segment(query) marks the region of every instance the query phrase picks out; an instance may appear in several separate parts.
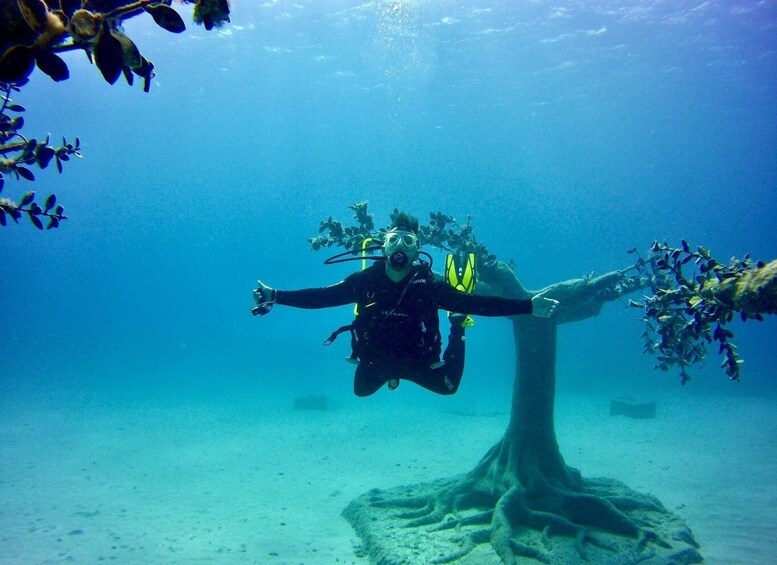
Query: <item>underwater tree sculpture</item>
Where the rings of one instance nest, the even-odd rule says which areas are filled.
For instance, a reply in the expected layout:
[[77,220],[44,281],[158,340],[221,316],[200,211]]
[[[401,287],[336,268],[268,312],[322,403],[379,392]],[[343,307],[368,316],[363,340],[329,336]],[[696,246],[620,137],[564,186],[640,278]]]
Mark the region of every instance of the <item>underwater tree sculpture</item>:
[[[651,257],[621,271],[557,283],[539,291],[561,302],[554,320],[523,316],[512,317],[517,359],[510,420],[503,438],[491,448],[473,470],[463,475],[384,491],[375,489],[355,499],[343,513],[360,536],[372,561],[380,563],[514,563],[523,558],[549,563],[694,563],[703,561],[689,527],[652,496],[639,493],[612,479],[587,479],[564,461],[556,440],[554,424],[556,325],[582,320],[598,315],[604,304],[648,287],[658,294],[647,298],[645,308],[661,308],[662,298],[677,281],[666,275],[666,267],[682,255],[661,244],[653,244]],[[524,299],[536,294],[524,288],[510,267],[475,240],[471,225],[458,225],[451,217],[437,212],[419,232],[422,242],[445,250],[475,252],[479,261],[479,288],[489,294]],[[321,223],[319,235],[310,239],[314,250],[337,245],[356,251],[366,237],[380,237],[385,230],[376,230],[366,202],[352,206],[357,224],[348,228],[331,218]],[[701,322],[697,339],[711,322],[706,301],[720,299],[724,286],[713,291],[713,280],[686,290],[686,309],[698,314],[690,319]],[[774,312],[775,273],[768,285],[759,285],[758,297],[742,294],[732,301],[754,318],[757,312]],[[767,267],[760,263],[753,265],[739,263],[732,266],[737,275],[722,277],[745,283],[745,278],[763,280],[767,273],[750,271]],[[656,316],[659,329],[672,321],[647,310],[646,319]],[[672,352],[678,341],[666,344],[665,353]],[[662,257],[668,250],[669,262]]]
[[[21,135],[24,119],[19,114],[26,109],[11,100],[11,92],[18,92],[36,67],[56,82],[69,79],[69,69],[58,53],[81,49],[99,70],[107,82],[114,84],[122,74],[131,87],[135,76],[142,78],[144,91],[148,92],[155,73],[153,64],[141,54],[134,42],[124,32],[121,22],[141,14],[149,14],[159,26],[170,32],[179,33],[185,30],[183,19],[170,5],[172,0],[0,0],[0,192],[4,189],[5,174],[11,174],[18,180],[35,181],[34,174],[29,167],[35,165],[44,170],[53,160],[61,174],[63,162],[73,156],[80,157],[80,142],[70,143],[65,139],[60,147],[50,146],[48,135],[43,141]],[[9,217],[16,222],[25,214],[37,229],[44,229],[42,218],[48,218],[46,229],[55,229],[64,218],[62,205],[56,205],[56,195],[49,195],[42,206],[36,202],[34,192],[27,192],[18,203],[8,198],[0,198],[0,226],[6,226]],[[227,0],[181,0],[187,4],[193,4],[193,20],[207,29],[217,28],[229,21],[229,5]]]

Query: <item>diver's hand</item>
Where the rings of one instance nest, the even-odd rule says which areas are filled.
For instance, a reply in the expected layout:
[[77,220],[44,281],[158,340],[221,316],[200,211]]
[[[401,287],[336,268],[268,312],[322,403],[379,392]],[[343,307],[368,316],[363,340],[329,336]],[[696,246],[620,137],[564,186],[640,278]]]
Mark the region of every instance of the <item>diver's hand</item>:
[[276,291],[260,281],[257,281],[257,288],[253,290],[253,297],[256,305],[252,310],[253,316],[264,315],[270,312],[275,301],[276,295]]
[[543,296],[548,292],[547,290],[538,294],[531,298],[532,304],[532,313],[534,316],[548,318],[552,317],[559,305],[559,301]]

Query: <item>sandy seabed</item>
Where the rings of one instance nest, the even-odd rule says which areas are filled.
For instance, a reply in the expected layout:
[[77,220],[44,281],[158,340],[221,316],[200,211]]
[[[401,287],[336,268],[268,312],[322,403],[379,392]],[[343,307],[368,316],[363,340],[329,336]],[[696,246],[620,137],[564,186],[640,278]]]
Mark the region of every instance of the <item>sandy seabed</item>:
[[[328,411],[294,410],[292,397],[259,398],[250,396],[178,402],[152,398],[116,403],[96,395],[66,394],[44,403],[19,401],[10,397],[0,399],[0,563],[162,563],[363,564],[368,560],[354,552],[360,541],[340,514],[351,499],[368,490],[430,480],[467,472],[502,434],[509,414],[474,410],[442,411],[438,405],[408,404],[396,393],[375,399],[342,401]],[[557,400],[557,434],[564,458],[588,477],[605,476],[619,479],[636,490],[651,493],[690,524],[708,564],[774,564],[777,549],[777,399],[707,397],[659,402],[658,418],[649,421],[608,416],[609,398],[598,396],[564,396]]]

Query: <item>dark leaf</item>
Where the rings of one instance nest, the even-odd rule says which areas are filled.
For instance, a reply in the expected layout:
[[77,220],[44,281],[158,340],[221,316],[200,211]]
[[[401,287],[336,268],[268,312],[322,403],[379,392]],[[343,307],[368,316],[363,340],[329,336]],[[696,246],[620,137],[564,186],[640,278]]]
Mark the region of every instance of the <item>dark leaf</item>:
[[150,91],[151,79],[152,79],[154,75],[153,70],[150,70],[154,68],[153,67],[149,62],[150,69],[148,73],[149,74],[143,75],[144,82],[143,85],[143,90],[146,94]]
[[44,211],[44,212],[48,213],[56,204],[56,195],[54,194],[50,194],[52,195],[49,195],[45,202]]
[[162,3],[157,5],[150,5],[144,6],[145,11],[150,14],[158,25],[168,31],[175,33],[180,33],[186,30],[184,22],[180,15],[172,8]]
[[689,245],[686,240],[682,240],[681,243],[683,251],[688,252],[690,252],[690,249]]
[[43,224],[40,218],[34,215],[29,215],[31,221],[39,230],[43,230]]
[[134,76],[130,68],[126,66],[124,66],[122,70],[125,78],[129,86],[132,86],[134,82]]
[[19,204],[19,206],[24,206],[28,204],[34,200],[35,196],[35,192],[31,190],[31,192],[26,193],[22,198]]
[[138,68],[142,65],[142,57],[136,45],[125,35],[117,31],[113,31],[111,34],[120,46],[122,52],[125,65],[131,69]]
[[39,33],[43,31],[46,27],[47,21],[47,8],[42,0],[18,0],[17,4],[25,21],[32,30]]
[[4,185],[5,181],[4,176],[0,171],[0,192],[2,192]]
[[111,33],[103,27],[94,46],[94,55],[95,63],[101,72],[106,81],[110,84],[114,84],[122,72],[124,61],[121,46]]
[[9,213],[17,224],[22,215],[20,211],[17,209],[11,209],[11,210],[7,212]]
[[63,206],[59,205],[55,208],[55,212],[54,212],[57,216],[61,216],[64,210]]
[[38,163],[41,169],[45,169],[48,165],[55,154],[55,150],[48,146],[43,146],[45,147],[40,147],[37,153],[37,157]]
[[11,129],[19,130],[23,128],[24,126],[24,118],[21,116],[16,116],[14,119],[7,123],[11,124]]
[[142,58],[141,65],[139,68],[133,69],[133,72],[139,76],[144,79],[144,84],[143,89],[145,93],[149,92],[151,80],[155,75],[154,71],[153,73],[154,66],[151,62],[144,58]]
[[14,169],[20,176],[29,181],[35,181],[34,176],[32,172],[28,169],[24,167],[18,166]]
[[56,216],[51,216],[49,220],[49,223],[46,229],[48,230],[57,228],[59,225],[59,220]]
[[7,225],[6,215],[4,210],[1,207],[0,210],[0,225],[5,226]]
[[22,112],[26,110],[23,106],[13,103],[15,104],[9,104],[6,109],[10,111],[17,112]]
[[57,158],[56,156],[56,165],[59,173],[61,174],[63,171],[62,163],[58,156]]
[[36,63],[39,69],[57,82],[63,81],[69,79],[69,70],[63,59],[62,59],[57,55],[48,51],[42,50],[36,53],[35,57]]
[[38,204],[34,203],[33,203],[30,208],[31,209],[27,212],[30,214],[35,215],[40,215],[42,212],[42,210]]
[[15,45],[7,50],[0,59],[0,82],[17,83],[27,78],[34,68],[35,62],[32,52],[28,47],[20,45]]

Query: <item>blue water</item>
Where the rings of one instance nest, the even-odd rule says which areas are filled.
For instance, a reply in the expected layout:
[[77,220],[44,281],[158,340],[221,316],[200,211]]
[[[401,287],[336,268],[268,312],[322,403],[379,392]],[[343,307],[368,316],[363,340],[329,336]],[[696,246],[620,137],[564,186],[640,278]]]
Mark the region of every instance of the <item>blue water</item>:
[[[515,259],[519,278],[529,289],[629,265],[628,248],[646,249],[655,238],[705,245],[721,260],[748,252],[767,261],[777,257],[777,6],[772,2],[717,1],[631,2],[610,0],[594,2],[234,2],[231,24],[211,34],[193,25],[182,35],[169,35],[145,16],[126,23],[127,31],[158,70],[149,95],[121,83],[109,87],[81,53],[65,54],[72,78],[57,85],[37,71],[15,101],[26,106],[26,134],[81,137],[84,159],[66,163],[64,174],[42,170],[35,184],[7,183],[3,196],[17,196],[32,187],[40,194],[56,193],[69,218],[59,229],[41,233],[26,223],[1,230],[0,393],[8,403],[56,397],[59,391],[97,394],[105,404],[128,398],[187,398],[196,403],[248,389],[286,402],[296,394],[321,393],[352,403],[346,339],[325,350],[320,344],[331,330],[351,319],[350,308],[312,312],[279,307],[261,320],[249,315],[256,278],[281,289],[321,286],[342,279],[354,266],[324,267],[325,252],[313,253],[306,240],[327,216],[349,220],[348,205],[366,199],[381,226],[396,206],[426,219],[431,210],[474,219],[478,238],[503,260]],[[728,382],[713,350],[706,365],[692,370],[694,380],[678,394],[679,377],[652,370],[654,359],[642,355],[638,314],[616,301],[595,318],[559,329],[558,394],[586,391],[658,397],[664,394],[774,395],[776,321],[732,325],[744,364],[743,383]],[[514,368],[510,327],[505,320],[480,320],[468,340],[467,372],[457,396],[443,400],[406,383],[403,398],[435,406],[491,406],[508,399]],[[362,403],[385,401],[383,392]]]
[[[42,234],[26,225],[3,230],[0,249],[3,259],[2,294],[3,386],[12,389],[25,381],[149,378],[153,379],[266,379],[269,370],[334,390],[350,388],[340,360],[344,351],[322,351],[319,340],[350,313],[277,311],[261,321],[248,315],[255,278],[286,289],[333,283],[349,271],[323,266],[306,241],[326,216],[349,219],[348,204],[366,199],[382,225],[395,206],[425,216],[438,209],[462,219],[473,215],[478,237],[503,259],[515,258],[519,278],[530,288],[627,266],[629,247],[646,248],[653,239],[687,240],[707,246],[721,259],[747,252],[767,260],[777,256],[773,226],[777,213],[777,11],[771,3],[679,2],[668,5],[621,3],[487,3],[419,2],[379,3],[325,2],[252,4],[236,3],[231,24],[214,34],[192,26],[180,37],[164,32],[146,17],[127,22],[127,31],[159,71],[149,95],[120,83],[110,87],[80,53],[69,53],[72,80],[57,85],[37,71],[16,101],[26,105],[27,135],[81,136],[84,160],[69,163],[63,176],[51,170],[39,173],[35,191],[56,192],[70,219],[58,230]],[[647,388],[675,378],[652,371],[652,360],[642,356],[637,316],[614,303],[597,319],[561,328],[560,383],[630,378]],[[744,384],[727,384],[713,357],[692,386],[763,390],[773,385],[775,325],[771,322],[735,328],[746,365]],[[481,326],[501,338],[507,323],[486,321]],[[489,357],[473,346],[469,360],[494,364]],[[17,182],[6,189],[9,194],[29,188]],[[321,371],[337,373],[320,382]]]

